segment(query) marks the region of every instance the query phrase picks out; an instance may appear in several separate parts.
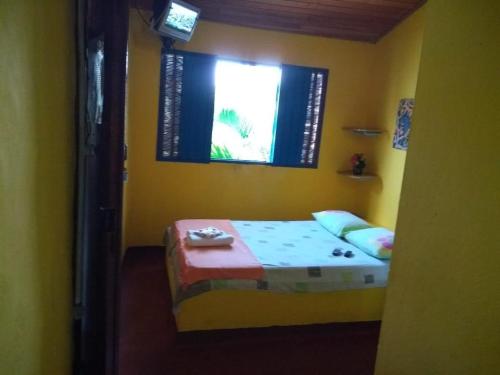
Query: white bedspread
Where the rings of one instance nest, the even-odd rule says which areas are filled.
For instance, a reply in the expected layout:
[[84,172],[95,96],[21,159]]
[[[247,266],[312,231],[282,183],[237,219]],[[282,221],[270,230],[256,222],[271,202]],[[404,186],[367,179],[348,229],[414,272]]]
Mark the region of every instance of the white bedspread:
[[[330,292],[340,290],[345,290],[386,287],[390,261],[377,259],[366,254],[352,245],[334,236],[315,221],[232,221],[233,225],[247,245],[262,264],[265,272],[264,278],[260,280],[226,279],[222,280],[205,280],[194,284],[184,290],[177,284],[173,287],[176,291],[174,304],[178,307],[181,301],[212,290],[259,290],[292,293]],[[171,247],[172,251],[169,255],[169,263],[174,274],[174,282],[178,282],[178,274],[175,247]],[[336,249],[341,249],[343,253],[349,250],[354,253],[354,257],[335,256],[331,253]]]
[[[353,289],[386,286],[389,267],[389,261],[380,260],[370,256],[352,245],[334,236],[315,221],[232,221],[233,225],[264,267],[266,276],[265,281],[274,285],[271,289],[288,289],[287,285],[296,289],[302,285],[306,291]],[[335,256],[331,253],[337,248],[341,249],[344,253],[349,250],[354,253],[354,257]]]

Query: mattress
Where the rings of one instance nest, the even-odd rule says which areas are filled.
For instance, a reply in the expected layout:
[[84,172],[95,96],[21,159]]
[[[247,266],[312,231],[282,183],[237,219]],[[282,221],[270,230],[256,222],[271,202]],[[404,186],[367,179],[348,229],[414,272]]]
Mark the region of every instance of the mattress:
[[[174,306],[177,310],[181,303],[185,300],[210,291],[221,290],[250,290],[289,293],[307,293],[365,289],[384,287],[387,282],[389,262],[371,257],[355,247],[333,235],[315,221],[231,221],[232,224],[264,268],[264,277],[260,280],[229,279],[223,280],[204,280],[191,285],[187,288],[180,288],[175,249],[168,254],[171,259],[171,269],[174,274],[173,281]],[[333,256],[333,249],[340,249],[344,252],[350,250],[355,257]]]

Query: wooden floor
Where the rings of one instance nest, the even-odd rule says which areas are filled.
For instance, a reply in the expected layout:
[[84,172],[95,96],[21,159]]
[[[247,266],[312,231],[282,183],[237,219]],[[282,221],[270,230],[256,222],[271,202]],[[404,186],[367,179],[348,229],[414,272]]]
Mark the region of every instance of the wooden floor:
[[164,250],[160,247],[129,248],[122,266],[119,349],[119,375],[196,374],[238,375],[339,374],[353,374],[360,375],[373,373],[379,330],[379,323],[336,324],[299,327],[236,330],[201,333],[177,334],[171,308],[170,296],[164,263]]

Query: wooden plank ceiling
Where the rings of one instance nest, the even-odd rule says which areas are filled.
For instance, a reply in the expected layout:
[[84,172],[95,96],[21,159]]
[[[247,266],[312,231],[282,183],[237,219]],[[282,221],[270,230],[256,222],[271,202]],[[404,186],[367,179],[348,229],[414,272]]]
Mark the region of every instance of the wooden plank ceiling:
[[[201,19],[222,23],[266,29],[360,41],[376,42],[383,36],[422,5],[426,0],[186,0],[201,9]],[[139,0],[139,7],[151,10],[153,0]]]

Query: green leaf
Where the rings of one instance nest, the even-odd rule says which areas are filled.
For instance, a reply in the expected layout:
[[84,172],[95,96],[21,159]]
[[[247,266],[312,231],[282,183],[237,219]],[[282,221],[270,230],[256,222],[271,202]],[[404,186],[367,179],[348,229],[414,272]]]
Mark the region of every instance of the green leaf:
[[233,160],[233,157],[231,153],[225,145],[223,146],[216,145],[212,144],[211,149],[211,159],[226,160]]

